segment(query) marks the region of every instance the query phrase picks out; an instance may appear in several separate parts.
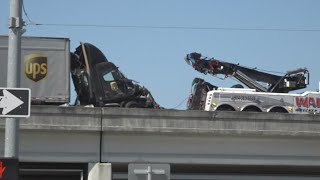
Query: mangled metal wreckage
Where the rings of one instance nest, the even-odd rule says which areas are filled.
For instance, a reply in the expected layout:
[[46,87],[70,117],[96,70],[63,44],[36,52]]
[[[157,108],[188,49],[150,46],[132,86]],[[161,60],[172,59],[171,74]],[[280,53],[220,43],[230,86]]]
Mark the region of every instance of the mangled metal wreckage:
[[102,52],[95,46],[89,43],[81,43],[76,49],[76,50],[71,56],[71,74],[77,95],[77,101],[82,105],[86,105],[91,104],[98,107],[111,106],[134,108],[161,108],[154,99],[148,89],[127,78],[114,63],[110,62]]

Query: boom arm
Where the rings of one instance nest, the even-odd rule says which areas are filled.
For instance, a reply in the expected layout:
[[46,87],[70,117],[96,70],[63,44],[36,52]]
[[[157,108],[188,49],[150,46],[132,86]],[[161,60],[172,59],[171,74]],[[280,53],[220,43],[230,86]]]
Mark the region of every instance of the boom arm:
[[[193,52],[195,53],[186,54],[185,61],[196,70],[202,73],[214,75],[221,74],[225,75],[227,77],[232,76],[250,88],[255,89],[260,92],[271,92],[286,93],[290,91],[305,88],[308,83],[309,75],[307,68],[301,68],[297,70],[292,71],[288,71],[284,76],[280,76],[264,72],[259,71],[255,69],[244,67],[237,64],[230,63],[221,61],[213,58],[206,58],[201,56],[201,54]],[[267,83],[269,86],[266,87],[260,84],[261,83]]]

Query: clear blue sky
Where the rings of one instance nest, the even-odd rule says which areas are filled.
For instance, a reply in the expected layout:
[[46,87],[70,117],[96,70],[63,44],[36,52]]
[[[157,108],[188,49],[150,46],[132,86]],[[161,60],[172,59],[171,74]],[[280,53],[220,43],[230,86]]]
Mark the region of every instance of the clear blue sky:
[[[238,82],[229,79],[223,81],[211,76],[198,73],[184,62],[184,56],[188,53],[196,51],[208,57],[214,57],[218,59],[267,70],[285,72],[300,67],[307,67],[311,75],[310,84],[306,90],[313,91],[317,89],[320,78],[320,32],[253,31],[211,30],[169,29],[104,28],[98,27],[33,26],[26,26],[27,32],[23,35],[30,36],[65,37],[70,38],[72,51],[81,41],[93,43],[104,52],[108,59],[116,64],[130,78],[139,82],[150,90],[158,103],[167,108],[173,108],[189,96],[191,89],[191,83],[194,77],[201,77],[214,84],[223,87],[228,87]],[[301,29],[315,29],[320,30],[320,0],[314,0],[89,0],[57,0],[53,1],[25,0],[25,8],[31,20],[37,23],[50,24],[68,24],[126,26],[166,26],[224,28]],[[7,24],[9,13],[9,0],[0,0],[0,34],[8,34]],[[183,103],[178,109],[185,109],[185,103]],[[28,22],[25,16],[24,20]]]

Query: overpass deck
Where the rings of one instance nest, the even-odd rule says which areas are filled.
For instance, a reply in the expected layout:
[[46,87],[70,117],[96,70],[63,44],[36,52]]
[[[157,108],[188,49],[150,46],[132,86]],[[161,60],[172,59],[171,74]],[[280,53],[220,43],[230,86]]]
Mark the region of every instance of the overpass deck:
[[[58,131],[62,130],[71,131],[98,131],[102,130],[107,132],[136,133],[148,133],[181,134],[199,135],[203,134],[222,135],[239,135],[282,136],[320,136],[320,115],[297,115],[291,114],[269,113],[230,112],[215,112],[195,111],[173,110],[141,109],[104,108],[68,107],[42,106],[33,106],[30,119],[21,119],[20,126],[22,130],[26,130],[30,129],[37,130],[47,130]],[[4,121],[0,121],[0,128],[4,129]]]
[[[84,163],[111,162],[115,168],[133,162],[166,163],[181,165],[175,167],[184,169],[184,165],[199,165],[199,167],[247,167],[276,167],[290,167],[294,169],[314,169],[317,173],[320,169],[320,115],[304,115],[234,112],[214,112],[171,110],[137,109],[66,107],[42,106],[33,106],[30,118],[21,120],[20,127],[20,162]],[[5,121],[0,120],[0,150],[3,154]]]

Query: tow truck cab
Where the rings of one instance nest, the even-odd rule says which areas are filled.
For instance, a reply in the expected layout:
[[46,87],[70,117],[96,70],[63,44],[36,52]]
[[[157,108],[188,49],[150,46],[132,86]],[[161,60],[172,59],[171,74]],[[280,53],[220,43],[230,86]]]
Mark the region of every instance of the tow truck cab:
[[190,110],[204,110],[205,106],[206,99],[207,95],[207,92],[213,90],[217,89],[218,87],[211,84],[207,82],[203,79],[199,78],[194,78],[192,85],[191,95],[189,97],[187,105],[187,109]]

